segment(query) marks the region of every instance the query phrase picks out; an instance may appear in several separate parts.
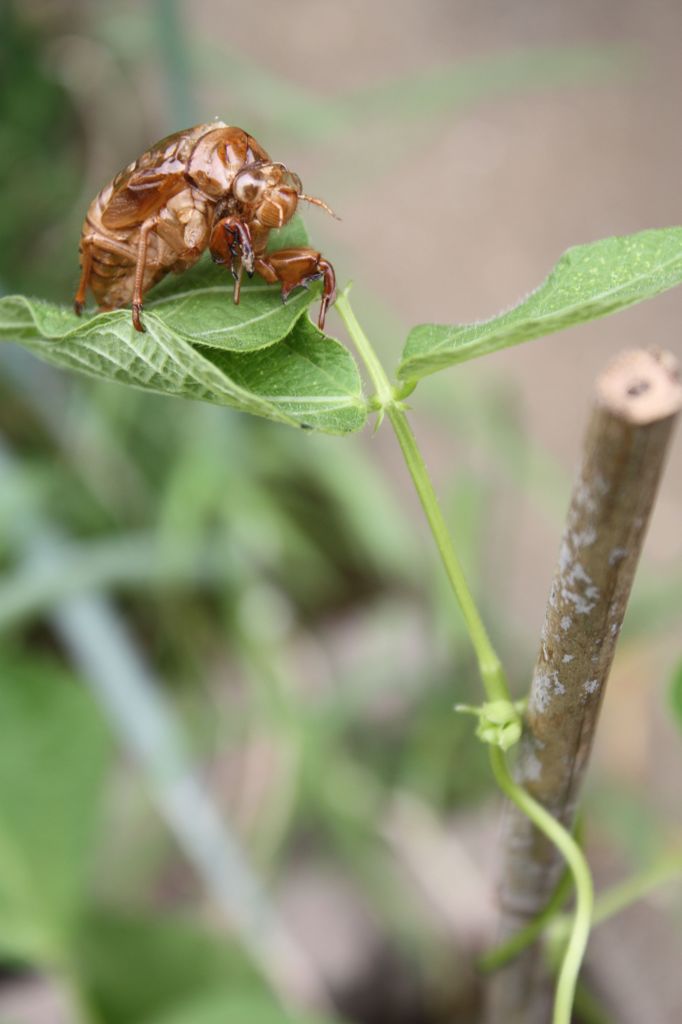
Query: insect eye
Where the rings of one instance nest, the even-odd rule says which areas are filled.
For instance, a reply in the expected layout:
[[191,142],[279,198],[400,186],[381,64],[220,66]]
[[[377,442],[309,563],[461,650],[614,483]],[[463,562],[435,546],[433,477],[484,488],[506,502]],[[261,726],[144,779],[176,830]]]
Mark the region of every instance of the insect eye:
[[252,204],[258,201],[268,184],[260,172],[247,169],[241,172],[235,177],[233,185],[233,192],[236,199],[240,202],[248,204]]
[[295,173],[287,170],[284,183],[291,188],[299,195],[302,193],[302,183],[300,177]]

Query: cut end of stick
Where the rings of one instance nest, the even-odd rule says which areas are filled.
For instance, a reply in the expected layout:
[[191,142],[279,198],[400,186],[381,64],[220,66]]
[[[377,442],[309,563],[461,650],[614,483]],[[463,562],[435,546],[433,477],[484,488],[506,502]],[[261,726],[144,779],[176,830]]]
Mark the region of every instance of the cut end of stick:
[[676,415],[682,408],[682,386],[677,360],[670,352],[658,349],[624,351],[610,364],[597,381],[597,399],[600,404],[619,418],[636,425],[646,425]]

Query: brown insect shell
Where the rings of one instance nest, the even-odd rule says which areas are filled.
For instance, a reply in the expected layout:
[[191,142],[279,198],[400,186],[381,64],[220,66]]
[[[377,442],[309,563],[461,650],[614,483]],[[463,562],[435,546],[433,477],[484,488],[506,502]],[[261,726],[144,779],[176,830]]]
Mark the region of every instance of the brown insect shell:
[[246,164],[262,161],[268,162],[270,158],[266,151],[250,136],[240,128],[222,125],[207,132],[198,139],[189,157],[186,167],[185,174],[190,183],[214,202],[226,196],[236,175]]
[[272,163],[268,162],[242,168],[233,181],[232,192],[236,206],[242,211],[253,227],[258,226],[268,230],[281,227],[291,219],[296,211],[302,187],[299,177],[290,171],[281,163]]
[[266,229],[280,228],[292,218],[296,210],[298,202],[298,195],[293,191],[280,187],[275,193],[265,197],[255,212],[255,219]]
[[[255,270],[270,283],[281,282],[283,294],[312,278],[324,276],[324,290],[318,325],[323,329],[325,313],[334,296],[334,277],[331,265],[312,249],[289,249],[269,258],[265,254],[269,231],[290,221],[301,197],[322,206],[321,201],[303,196],[300,179],[282,164],[274,164],[265,150],[242,129],[217,121],[172,134],[154,145],[104,187],[91,203],[80,235],[81,276],[74,300],[76,312],[81,313],[89,286],[101,309],[114,309],[133,302],[133,325],[143,331],[140,314],[144,294],[170,271],[181,272],[194,265],[207,245],[218,262],[232,262],[233,251],[226,223],[221,237],[219,229],[221,218],[234,218],[233,226],[244,234]],[[242,172],[253,177],[256,189],[241,196],[234,180]]]

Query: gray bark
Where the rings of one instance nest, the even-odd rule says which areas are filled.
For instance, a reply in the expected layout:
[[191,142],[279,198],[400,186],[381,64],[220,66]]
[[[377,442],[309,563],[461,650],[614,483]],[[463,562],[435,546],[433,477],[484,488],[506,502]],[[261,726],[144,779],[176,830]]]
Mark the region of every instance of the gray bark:
[[[668,353],[638,351],[622,353],[598,379],[596,399],[585,440],[582,464],[575,482],[557,566],[548,601],[516,769],[517,780],[565,826],[572,827],[604,691],[675,419],[682,406],[682,393],[675,361]],[[565,866],[553,845],[515,808],[507,808],[504,872],[500,892],[501,915],[500,940],[508,938],[544,908]],[[524,952],[490,979],[487,1019],[492,1024],[543,1024],[550,1019],[550,991],[537,944]]]

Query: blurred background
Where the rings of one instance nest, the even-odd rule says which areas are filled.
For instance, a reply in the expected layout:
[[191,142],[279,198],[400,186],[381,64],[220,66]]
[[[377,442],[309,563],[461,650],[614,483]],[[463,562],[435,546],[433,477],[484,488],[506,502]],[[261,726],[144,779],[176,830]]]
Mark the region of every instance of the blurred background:
[[[347,438],[308,436],[228,411],[60,374],[9,344],[0,353],[0,945],[1,1024],[270,1024],[281,1001],[316,1005],[331,990],[340,1019],[375,1024],[475,1021],[479,992],[471,961],[494,933],[499,808],[482,750],[453,704],[481,699],[470,648],[389,430]],[[22,292],[70,304],[78,277],[77,239],[87,203],[108,179],[161,136],[215,116],[245,128],[342,216],[339,224],[313,210],[305,215],[312,241],[330,258],[389,369],[396,365],[408,328],[423,321],[463,322],[490,317],[536,287],[567,246],[679,221],[681,7],[673,0],[514,0],[243,3],[2,0],[0,16],[0,293]],[[411,399],[412,419],[475,591],[518,695],[528,685],[594,377],[617,350],[638,345],[664,345],[682,358],[680,290],[621,314],[428,378]],[[607,694],[586,801],[588,848],[600,885],[650,864],[680,836],[680,744],[666,710],[666,689],[682,647],[682,437],[675,440]],[[587,978],[616,1021],[667,1024],[681,1016],[682,899],[674,885],[593,934]],[[343,336],[333,313],[327,328]]]

